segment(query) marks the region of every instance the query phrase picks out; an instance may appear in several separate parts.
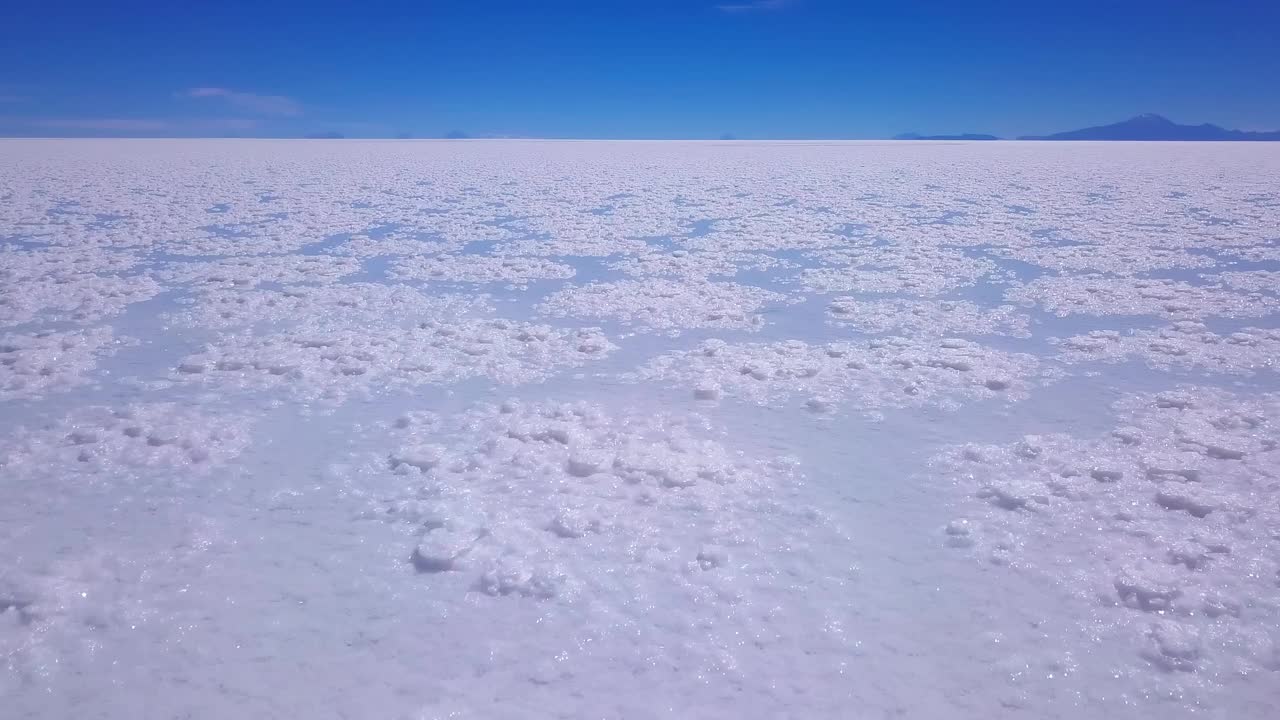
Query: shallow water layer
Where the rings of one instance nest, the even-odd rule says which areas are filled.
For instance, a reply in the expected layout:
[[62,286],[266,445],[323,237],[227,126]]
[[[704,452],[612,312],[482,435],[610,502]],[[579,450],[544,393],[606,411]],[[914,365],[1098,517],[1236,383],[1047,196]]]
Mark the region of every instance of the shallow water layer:
[[1280,704],[1280,206],[1280,147],[1243,143],[769,143],[0,140],[0,485],[0,694],[15,717],[786,717],[1271,718]]

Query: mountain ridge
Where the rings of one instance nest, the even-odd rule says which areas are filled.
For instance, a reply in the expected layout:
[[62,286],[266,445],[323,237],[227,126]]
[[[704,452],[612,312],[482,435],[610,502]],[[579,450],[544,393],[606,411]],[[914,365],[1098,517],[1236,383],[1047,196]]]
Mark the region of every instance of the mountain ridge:
[[1280,141],[1280,131],[1247,131],[1228,129],[1208,123],[1197,125],[1181,125],[1158,114],[1146,113],[1120,122],[1039,136],[1019,136],[1018,140],[1057,141],[1085,141],[1090,140],[1115,141]]
[[[1145,113],[1119,122],[1043,135],[1024,135],[1012,139],[1027,141],[1209,141],[1228,142],[1247,141],[1280,142],[1280,131],[1248,131],[1224,128],[1210,123],[1195,125],[1182,125],[1156,113]],[[926,135],[910,132],[897,135],[890,139],[911,141],[924,140],[979,141],[1001,140],[1002,138],[987,134],[964,133],[960,134]]]
[[994,135],[969,133],[948,135],[924,135],[913,133],[905,133],[894,136],[892,140],[952,140],[985,141],[997,140],[1002,139]]

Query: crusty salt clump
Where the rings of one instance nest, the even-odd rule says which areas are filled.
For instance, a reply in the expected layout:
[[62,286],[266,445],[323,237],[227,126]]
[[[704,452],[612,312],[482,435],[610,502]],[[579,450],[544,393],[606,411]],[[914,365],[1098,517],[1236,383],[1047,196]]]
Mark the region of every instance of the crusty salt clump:
[[44,427],[20,429],[0,445],[0,470],[15,477],[50,472],[83,474],[107,481],[120,474],[143,468],[179,469],[185,472],[202,473],[224,464],[240,455],[252,439],[247,418],[234,414],[212,414],[174,403],[142,403],[117,407],[91,406],[78,409],[59,421]]
[[455,251],[461,248],[459,243],[436,240],[426,240],[402,234],[392,234],[374,238],[367,235],[355,235],[332,248],[332,254],[350,256],[365,259],[369,258],[395,256],[412,256]]
[[1111,330],[1099,330],[1063,339],[1050,339],[1060,350],[1060,357],[1069,362],[1101,361],[1118,362],[1135,357],[1156,368],[1188,367],[1222,373],[1247,374],[1267,370],[1275,370],[1280,362],[1280,330],[1250,327],[1226,334],[1219,334],[1209,331],[1204,324],[1192,321],[1178,321],[1169,326],[1152,330],[1144,329],[1122,332]]
[[307,318],[322,318],[332,326],[407,323],[428,319],[455,318],[489,313],[492,309],[485,295],[429,294],[409,286],[374,283],[347,283],[321,286],[301,285],[278,290],[219,288],[202,293],[187,302],[189,309],[168,314],[166,318],[178,325],[196,328],[221,328],[269,323],[293,325]]
[[[0,327],[18,325],[35,321],[50,322],[92,323],[121,314],[129,305],[150,299],[160,292],[161,287],[147,275],[114,275],[91,272],[45,272],[35,269],[29,274],[19,268],[7,273],[0,273]],[[104,270],[112,267],[111,259],[103,258]],[[0,264],[10,258],[0,253]]]
[[388,389],[405,389],[420,385],[453,383],[471,377],[484,377],[498,383],[513,384],[542,380],[558,369],[577,366],[606,356],[616,347],[596,328],[570,330],[500,319],[431,319],[404,326],[389,321],[379,324],[314,320],[284,329],[229,335],[181,361],[172,374],[174,380],[225,388],[281,388],[296,397],[338,403],[354,393],[363,395]]
[[608,263],[609,267],[637,277],[675,277],[703,279],[714,276],[723,277],[732,276],[743,270],[764,271],[776,271],[781,268],[795,267],[794,263],[760,253],[701,251],[692,252],[682,249],[633,254],[623,259]]
[[359,271],[361,265],[358,259],[325,255],[285,255],[174,263],[163,266],[156,274],[165,283],[193,285],[196,289],[238,287],[255,287],[264,283],[330,283]]
[[1010,335],[1020,337],[1030,336],[1028,315],[1009,305],[987,308],[967,300],[865,300],[843,297],[833,299],[827,307],[828,320],[836,324],[850,326],[866,333],[883,333],[893,331],[904,334],[941,336],[950,335]]
[[938,471],[968,494],[959,504],[966,519],[961,530],[946,529],[949,546],[971,547],[982,558],[1023,571],[1047,575],[1087,599],[1118,611],[1122,626],[1131,634],[1142,658],[1167,671],[1276,670],[1274,629],[1280,620],[1280,536],[1280,507],[1273,499],[1280,486],[1280,394],[1238,395],[1218,389],[1188,386],[1170,392],[1130,396],[1116,404],[1120,424],[1106,436],[1084,439],[1065,434],[1029,436],[1014,444],[999,446],[965,445],[949,451],[934,462]]
[[1211,275],[1202,275],[1203,279],[1212,282],[1220,282],[1230,289],[1252,293],[1259,292],[1275,295],[1280,292],[1280,271],[1253,270],[1251,271],[1227,271]]
[[819,407],[827,408],[839,398],[865,409],[941,404],[953,408],[959,401],[1000,396],[1015,399],[1023,398],[1040,370],[1035,356],[1001,351],[959,338],[885,337],[867,341],[814,345],[795,340],[776,343],[729,344],[718,340],[705,341],[697,349],[660,356],[637,373],[639,379],[691,384],[700,389],[714,386],[726,394],[759,403],[771,403],[793,396],[819,398]]
[[1065,245],[1036,245],[1012,249],[1004,248],[996,250],[994,254],[1059,272],[1102,272],[1119,275],[1130,275],[1168,269],[1208,268],[1216,264],[1215,259],[1205,254],[1194,253],[1182,248],[1171,248],[1138,244],[1069,244]]
[[1280,301],[1273,297],[1233,292],[1168,279],[1128,278],[1090,274],[1041,277],[1006,291],[1006,300],[1027,304],[1037,304],[1047,311],[1060,316],[1075,314],[1100,315],[1154,315],[1177,319],[1196,319],[1215,316],[1232,317],[1254,317],[1268,314],[1280,308]]
[[726,282],[713,282],[689,278],[680,281],[663,279],[625,280],[609,283],[593,283],[564,289],[553,294],[538,307],[541,312],[555,316],[617,320],[647,330],[671,330],[701,328],[716,328],[757,330],[765,323],[760,313],[767,305],[788,303],[788,296],[761,288]]
[[450,255],[437,257],[419,256],[402,258],[395,261],[388,272],[389,277],[398,280],[421,280],[466,283],[509,283],[515,285],[526,285],[532,281],[565,279],[573,277],[576,271],[570,266],[543,258],[481,255]]
[[735,627],[748,620],[741,613],[758,601],[752,590],[772,571],[773,557],[799,547],[782,539],[803,536],[821,521],[804,509],[788,506],[790,488],[797,479],[791,463],[751,458],[728,449],[703,427],[662,415],[609,413],[594,404],[524,403],[510,401],[498,407],[484,406],[452,421],[446,426],[398,423],[389,431],[395,443],[383,462],[372,463],[365,471],[402,477],[403,491],[382,500],[375,517],[410,525],[417,544],[405,556],[422,574],[457,573],[467,577],[470,590],[494,596],[581,602],[604,614],[625,616],[652,591],[672,595],[671,612],[684,613],[694,609],[674,595],[703,599]]
[[933,297],[958,288],[972,285],[997,270],[996,264],[988,259],[971,257],[958,250],[906,245],[879,245],[875,246],[856,246],[818,251],[812,254],[829,266],[803,270],[798,281],[808,290],[818,292],[899,293],[922,297]]
[[0,335],[0,401],[19,399],[37,399],[50,392],[64,392],[89,381],[88,373],[96,367],[98,358],[113,354],[120,345],[132,343],[131,340],[116,337],[110,327],[57,332],[11,333]]

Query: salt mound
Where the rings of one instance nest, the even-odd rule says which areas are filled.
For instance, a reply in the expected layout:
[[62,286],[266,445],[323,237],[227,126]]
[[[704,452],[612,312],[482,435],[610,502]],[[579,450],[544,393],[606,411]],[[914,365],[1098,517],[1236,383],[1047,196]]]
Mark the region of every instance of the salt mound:
[[1252,293],[1267,293],[1273,295],[1280,293],[1280,271],[1253,270],[1255,271],[1229,271],[1211,275],[1202,275],[1202,278],[1210,282],[1219,282],[1232,289]]
[[1201,322],[1181,321],[1166,327],[1153,330],[1143,329],[1123,333],[1116,331],[1098,330],[1064,339],[1050,339],[1060,350],[1062,359],[1068,362],[1102,361],[1114,363],[1137,357],[1153,368],[1164,369],[1178,367],[1202,369],[1222,373],[1251,374],[1258,371],[1275,370],[1280,353],[1280,329],[1247,328],[1225,335],[1210,332]]
[[1035,356],[996,350],[957,337],[944,339],[887,337],[856,343],[810,344],[795,340],[776,343],[729,344],[718,340],[705,341],[696,349],[657,357],[636,374],[636,379],[677,382],[695,387],[698,398],[710,399],[722,392],[761,404],[772,404],[797,395],[811,399],[809,408],[826,411],[840,398],[859,408],[872,409],[926,405],[956,406],[960,401],[996,397],[1023,399],[1041,369]]
[[492,307],[484,295],[427,294],[405,285],[389,285],[378,283],[346,283],[321,286],[300,285],[278,290],[219,288],[202,293],[184,302],[190,309],[165,315],[167,319],[177,325],[195,328],[225,328],[265,323],[294,325],[300,318],[319,317],[333,326],[383,324],[398,321],[410,324],[419,318],[455,318],[488,313]]
[[94,323],[120,314],[131,304],[150,299],[160,292],[160,286],[148,276],[118,276],[84,273],[18,277],[0,283],[0,326],[13,326],[37,321],[52,322]]
[[995,274],[999,268],[989,259],[972,257],[957,249],[930,247],[926,245],[876,245],[843,247],[812,252],[812,256],[825,264],[838,266],[813,268],[802,271],[797,279],[808,291],[819,292],[899,293],[923,297],[936,296],[958,288],[973,285],[986,276]]
[[114,354],[118,347],[134,341],[116,337],[110,327],[59,332],[9,333],[0,336],[0,401],[20,399],[37,399],[50,392],[62,392],[90,381],[87,374],[95,368],[98,358]]
[[477,255],[451,255],[439,257],[422,256],[404,257],[393,262],[388,272],[390,278],[398,280],[425,280],[464,283],[505,283],[522,286],[538,280],[568,279],[574,276],[576,272],[573,267],[543,258]]
[[690,251],[682,249],[664,252],[643,252],[631,254],[623,259],[609,262],[608,267],[636,277],[673,277],[705,279],[714,276],[726,277],[735,275],[744,270],[767,271],[795,267],[794,263],[761,253],[726,252],[722,251]]
[[0,471],[11,477],[47,474],[53,468],[58,475],[75,474],[107,480],[124,477],[121,472],[141,468],[179,469],[185,473],[202,473],[224,464],[238,456],[250,443],[250,421],[241,415],[214,415],[173,403],[147,403],[119,407],[91,406],[78,409],[62,419],[44,427],[19,429],[13,436],[0,440]]
[[994,250],[994,254],[1059,272],[1102,272],[1117,275],[1132,275],[1158,270],[1214,267],[1216,261],[1209,255],[1194,253],[1184,248],[1159,247],[1143,243],[1125,244],[1102,244],[1035,245],[1013,249],[1005,248]]
[[413,256],[456,251],[460,249],[461,243],[436,240],[424,240],[409,234],[392,233],[387,235],[376,237],[365,235],[356,235],[335,246],[332,250],[333,254],[348,256],[364,259],[394,256]]
[[[504,602],[555,604],[554,615],[590,618],[580,630],[593,640],[576,654],[610,663],[644,664],[633,652],[638,637],[653,644],[654,657],[687,664],[690,671],[729,672],[750,658],[775,665],[795,653],[776,613],[777,602],[802,603],[808,593],[821,594],[830,581],[813,568],[822,555],[820,538],[833,531],[819,513],[796,502],[799,478],[791,461],[746,455],[728,448],[705,424],[652,413],[611,413],[594,404],[524,403],[510,401],[498,407],[484,406],[443,423],[406,420],[377,431],[389,449],[360,468],[360,487],[391,486],[392,492],[376,501],[367,517],[399,525],[407,534],[404,559],[420,573],[433,597],[474,594]],[[815,655],[847,650],[838,634],[821,633],[819,615],[787,615],[789,627],[815,632],[806,646]],[[511,612],[499,606],[482,606],[497,614]],[[675,640],[696,635],[697,643]]]
[[700,279],[691,278],[683,280],[651,279],[596,283],[563,289],[551,295],[538,307],[538,311],[553,316],[618,320],[645,330],[669,330],[703,328],[758,330],[765,324],[760,312],[768,305],[790,302],[786,295],[756,287],[726,282],[712,282]]
[[76,276],[118,274],[132,270],[140,263],[137,254],[129,251],[111,250],[89,247],[48,247],[26,250],[0,245],[0,281],[6,284],[48,277],[62,278]]
[[1232,317],[1252,317],[1266,315],[1280,308],[1280,301],[1272,297],[1234,292],[1167,279],[1127,278],[1089,274],[1041,277],[1006,291],[1005,298],[1013,302],[1038,305],[1047,311],[1060,316],[1075,314],[1102,315],[1153,315],[1179,319],[1196,319],[1213,316]]
[[[1276,246],[1273,235],[1261,244],[1244,247],[1228,247],[1222,250],[1224,254],[1243,260],[1251,262],[1280,262],[1280,247]],[[1264,240],[1261,236],[1255,240]]]
[[294,284],[299,283],[330,283],[359,271],[362,265],[357,259],[327,255],[279,255],[271,256],[235,258],[207,261],[196,261],[166,264],[157,271],[157,277],[167,283],[195,285],[196,289],[236,287],[255,287],[264,283]]
[[827,307],[828,321],[834,324],[851,326],[865,333],[881,333],[896,331],[903,334],[940,336],[960,334],[971,335],[989,334],[1029,337],[1029,317],[1008,304],[988,309],[969,301],[916,300],[902,299],[867,301],[849,297],[834,298]]
[[1280,393],[1246,396],[1210,388],[1185,386],[1176,391],[1129,397],[1117,403],[1118,425],[1108,436],[1083,440],[1066,434],[1031,436],[1006,446],[967,445],[953,449],[934,462],[939,472],[967,494],[956,509],[967,518],[945,532],[950,545],[971,548],[980,557],[1020,572],[1043,574],[1104,609],[1093,614],[1094,632],[1124,632],[1132,639],[1137,657],[1161,671],[1194,671],[1211,676],[1280,669],[1276,654],[1280,619],[1280,507],[1273,500],[1280,486]]
[[921,297],[931,297],[941,295],[961,287],[972,285],[975,281],[942,269],[914,268],[888,269],[832,268],[816,268],[804,270],[800,275],[799,281],[807,291],[824,293],[849,292],[887,294],[903,294]]
[[527,238],[503,242],[494,246],[491,253],[499,256],[586,257],[604,257],[616,255],[628,255],[647,252],[650,247],[645,241],[632,237],[625,237],[618,233],[577,235],[572,233],[576,231],[556,224],[553,228],[554,236],[546,238]]
[[291,327],[254,333],[230,334],[183,360],[171,375],[172,380],[223,388],[257,389],[280,388],[299,398],[339,403],[353,393],[363,395],[386,389],[404,389],[420,385],[452,383],[471,377],[485,377],[497,383],[516,384],[545,379],[558,370],[605,357],[616,348],[598,328],[570,330],[500,319],[427,319],[403,328],[392,317],[381,323],[361,323],[358,317],[336,322],[313,318]]

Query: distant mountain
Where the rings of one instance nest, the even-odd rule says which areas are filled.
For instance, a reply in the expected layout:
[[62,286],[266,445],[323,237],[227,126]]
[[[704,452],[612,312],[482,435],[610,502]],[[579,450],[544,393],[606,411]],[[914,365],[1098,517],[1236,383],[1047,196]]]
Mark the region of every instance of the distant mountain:
[[974,134],[970,133],[953,135],[921,135],[917,133],[904,133],[893,137],[892,140],[946,140],[983,141],[1000,140],[997,136],[985,134]]
[[1194,125],[1181,125],[1157,114],[1144,114],[1115,124],[1087,128],[1044,136],[1022,136],[1020,140],[1078,141],[1088,140],[1103,141],[1280,141],[1280,131],[1262,132],[1231,130],[1210,124]]
[[339,133],[330,131],[328,132],[321,132],[304,135],[305,139],[344,139],[344,136]]

